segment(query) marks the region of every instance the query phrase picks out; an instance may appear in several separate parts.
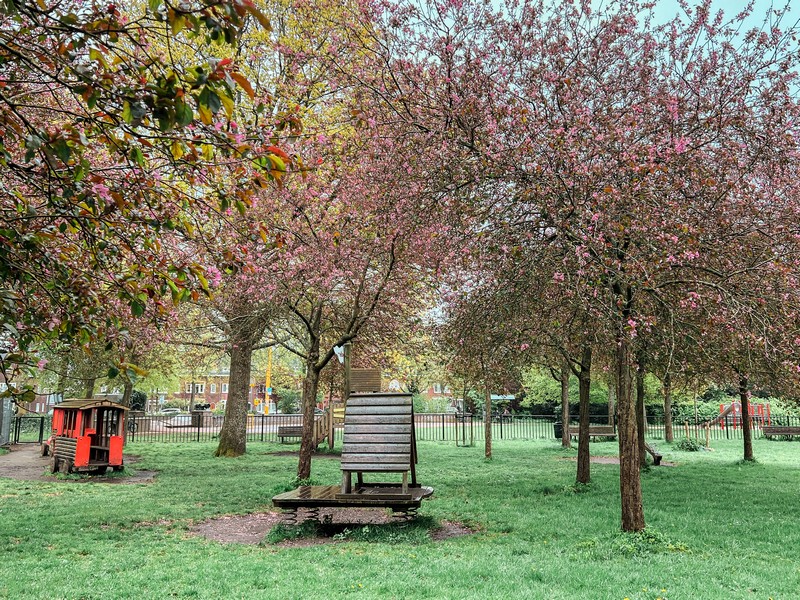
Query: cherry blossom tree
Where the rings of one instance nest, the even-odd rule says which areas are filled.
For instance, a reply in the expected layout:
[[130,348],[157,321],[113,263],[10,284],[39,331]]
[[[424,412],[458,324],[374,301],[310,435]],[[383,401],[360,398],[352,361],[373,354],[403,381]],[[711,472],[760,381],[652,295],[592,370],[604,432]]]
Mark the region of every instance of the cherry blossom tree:
[[[256,21],[266,28],[270,22],[249,0],[225,2],[187,2],[177,5],[154,0],[141,7],[94,2],[4,2],[0,8],[0,276],[0,326],[3,338],[3,369],[26,363],[31,345],[44,338],[86,343],[120,329],[116,322],[107,327],[105,305],[119,297],[134,315],[142,315],[148,302],[165,296],[182,299],[207,289],[202,264],[165,253],[164,237],[193,238],[196,232],[194,217],[234,206],[244,210],[254,189],[276,174],[282,165],[266,148],[275,143],[273,124],[291,123],[295,116],[275,113],[267,128],[261,115],[265,107],[232,59],[221,57],[214,50],[235,42],[245,24]],[[241,92],[252,101],[252,111],[233,122],[234,97]]]

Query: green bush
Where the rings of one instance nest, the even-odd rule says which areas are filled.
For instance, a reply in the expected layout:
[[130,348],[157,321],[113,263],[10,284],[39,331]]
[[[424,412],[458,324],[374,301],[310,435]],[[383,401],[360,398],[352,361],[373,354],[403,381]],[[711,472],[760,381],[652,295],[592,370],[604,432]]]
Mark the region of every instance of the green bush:
[[277,407],[279,412],[283,414],[293,414],[299,412],[300,408],[301,396],[300,392],[296,390],[284,389],[279,389],[277,394],[278,398]]
[[699,443],[695,440],[691,438],[683,438],[676,444],[676,448],[683,451],[690,452],[695,452],[699,451],[701,447]]
[[138,411],[144,411],[146,406],[147,398],[146,394],[144,392],[137,390],[133,390],[130,397],[130,409]]

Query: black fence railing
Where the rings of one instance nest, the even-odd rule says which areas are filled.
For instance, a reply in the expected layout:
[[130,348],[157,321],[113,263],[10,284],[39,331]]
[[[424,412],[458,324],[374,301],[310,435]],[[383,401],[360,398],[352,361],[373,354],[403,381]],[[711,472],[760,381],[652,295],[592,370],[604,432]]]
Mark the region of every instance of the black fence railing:
[[[177,442],[210,441],[218,438],[224,420],[224,416],[207,413],[194,413],[169,416],[129,416],[126,421],[127,439],[132,442]],[[482,416],[465,413],[417,413],[415,417],[416,440],[451,442],[461,445],[472,445],[484,437],[485,422]],[[539,415],[497,415],[490,420],[493,440],[554,439],[560,420],[553,416]],[[689,437],[701,440],[742,439],[741,419],[730,416],[725,419],[700,420],[677,418],[672,423],[674,439]],[[248,415],[246,421],[247,441],[297,443],[300,438],[279,436],[279,428],[302,425],[302,414],[279,414],[275,415]],[[29,415],[13,417],[11,424],[11,443],[40,443],[51,434],[51,416]],[[772,415],[767,418],[754,417],[752,421],[753,436],[757,438],[762,436],[762,427],[766,425],[800,427],[800,416]],[[664,439],[666,427],[663,417],[648,416],[646,436],[652,439]],[[335,427],[335,442],[341,442],[342,427]],[[591,424],[607,425],[607,419],[594,417]],[[575,414],[570,423],[577,424],[578,418]]]
[[25,415],[11,418],[10,439],[11,444],[32,443],[40,443],[50,435],[52,417],[41,415]]

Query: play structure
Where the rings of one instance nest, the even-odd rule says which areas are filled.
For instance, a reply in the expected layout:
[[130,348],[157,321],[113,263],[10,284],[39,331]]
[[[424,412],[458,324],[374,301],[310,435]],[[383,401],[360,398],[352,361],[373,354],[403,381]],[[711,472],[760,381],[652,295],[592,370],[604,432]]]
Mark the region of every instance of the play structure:
[[[735,430],[742,426],[741,403],[737,401],[726,405],[720,403],[720,414],[709,422],[709,426],[718,425],[722,430],[726,427],[730,427]],[[771,425],[771,416],[769,403],[749,403],[749,414],[754,425]]]
[[[344,418],[344,439],[342,449],[342,486],[302,486],[292,491],[273,497],[273,505],[291,513],[294,522],[299,508],[308,508],[316,518],[321,507],[383,507],[410,517],[415,515],[422,501],[433,493],[433,488],[420,486],[416,479],[417,458],[412,396],[408,394],[388,393],[363,393],[349,395]],[[364,482],[364,473],[398,473],[402,482]],[[356,474],[356,485],[352,483],[352,474]]]
[[52,455],[51,472],[86,472],[105,473],[109,467],[116,471],[123,469],[123,437],[126,406],[104,400],[82,399],[69,399],[53,407],[52,434],[42,447],[42,456]]

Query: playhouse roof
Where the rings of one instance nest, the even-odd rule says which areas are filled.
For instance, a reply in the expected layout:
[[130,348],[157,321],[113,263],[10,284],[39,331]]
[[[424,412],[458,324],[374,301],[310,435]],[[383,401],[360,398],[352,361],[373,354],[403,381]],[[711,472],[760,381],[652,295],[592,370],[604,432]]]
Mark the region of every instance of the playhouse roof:
[[53,406],[54,409],[82,409],[105,408],[115,408],[121,410],[129,410],[129,408],[123,405],[111,401],[98,399],[67,399],[62,402]]

